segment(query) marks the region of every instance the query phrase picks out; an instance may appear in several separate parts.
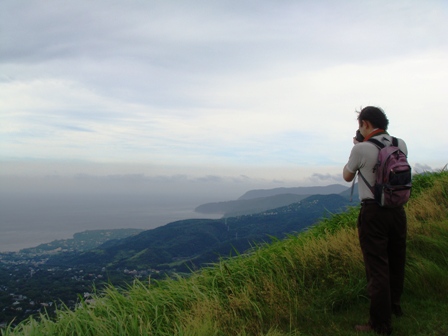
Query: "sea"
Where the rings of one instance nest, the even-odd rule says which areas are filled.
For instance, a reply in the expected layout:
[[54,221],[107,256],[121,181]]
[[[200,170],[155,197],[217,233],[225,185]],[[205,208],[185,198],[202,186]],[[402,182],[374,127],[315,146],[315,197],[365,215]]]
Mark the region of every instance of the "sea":
[[179,220],[194,218],[221,218],[219,214],[205,215],[197,213],[193,210],[200,204],[201,200],[187,197],[145,195],[119,194],[72,194],[68,193],[40,194],[10,194],[0,193],[0,252],[15,252],[25,248],[33,247],[56,240],[73,238],[73,234],[87,230],[108,229],[133,228],[148,230]]

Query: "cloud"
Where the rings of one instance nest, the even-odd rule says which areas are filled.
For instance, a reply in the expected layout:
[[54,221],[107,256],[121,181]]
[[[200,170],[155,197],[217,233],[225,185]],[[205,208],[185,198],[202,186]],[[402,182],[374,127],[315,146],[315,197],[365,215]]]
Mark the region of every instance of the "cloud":
[[309,180],[316,184],[320,185],[324,184],[345,183],[342,178],[342,171],[341,174],[332,174],[326,173],[328,174],[316,173],[312,174],[309,178]]
[[[292,171],[299,166],[326,174],[331,167],[343,165],[347,159],[356,125],[355,109],[369,104],[382,106],[391,118],[391,132],[407,140],[411,161],[441,166],[439,155],[448,145],[442,132],[433,131],[435,125],[443,125],[445,98],[444,83],[448,74],[447,9],[443,1],[428,1],[412,5],[406,2],[354,3],[350,1],[283,2],[256,1],[197,2],[193,3],[147,1],[130,4],[117,1],[25,2],[7,0],[0,3],[0,85],[0,158],[21,162],[25,160],[141,164],[177,167],[177,174],[196,165],[201,176],[221,176],[214,172],[224,166],[230,169],[241,166],[235,175],[252,174],[254,166],[269,174],[269,179],[283,179],[275,175],[281,166]],[[433,139],[430,149],[422,139]]]

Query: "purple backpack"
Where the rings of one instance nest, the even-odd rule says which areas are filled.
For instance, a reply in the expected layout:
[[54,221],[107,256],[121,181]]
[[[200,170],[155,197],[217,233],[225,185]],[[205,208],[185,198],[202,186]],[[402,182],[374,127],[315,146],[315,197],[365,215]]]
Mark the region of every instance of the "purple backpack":
[[359,171],[359,174],[370,189],[374,195],[376,201],[380,206],[390,208],[397,207],[403,205],[409,200],[412,184],[411,168],[404,153],[398,147],[398,140],[392,136],[392,145],[386,146],[381,142],[375,139],[366,140],[375,144],[379,148],[378,161],[374,169],[376,176],[375,184],[371,186]]

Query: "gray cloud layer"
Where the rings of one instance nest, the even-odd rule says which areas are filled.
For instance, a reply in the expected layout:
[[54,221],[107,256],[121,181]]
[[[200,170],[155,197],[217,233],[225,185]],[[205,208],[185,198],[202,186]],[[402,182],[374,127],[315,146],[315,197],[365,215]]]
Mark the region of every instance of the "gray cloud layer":
[[[143,2],[99,1],[47,2],[6,0],[0,3],[0,109],[0,157],[9,160],[82,160],[93,162],[149,163],[178,166],[179,174],[188,165],[207,167],[213,162],[208,175],[218,166],[247,166],[251,168],[239,172],[247,174],[255,167],[313,167],[325,174],[335,174],[326,169],[344,164],[351,146],[351,137],[356,125],[353,110],[361,105],[378,104],[390,111],[394,132],[408,140],[412,161],[441,166],[444,162],[435,157],[448,146],[442,134],[426,131],[444,120],[443,110],[445,95],[442,87],[447,74],[447,34],[448,11],[444,1],[409,2],[405,1],[340,2],[326,1],[247,1]],[[417,132],[434,140],[430,149],[411,136]],[[431,120],[421,116],[431,110]]]

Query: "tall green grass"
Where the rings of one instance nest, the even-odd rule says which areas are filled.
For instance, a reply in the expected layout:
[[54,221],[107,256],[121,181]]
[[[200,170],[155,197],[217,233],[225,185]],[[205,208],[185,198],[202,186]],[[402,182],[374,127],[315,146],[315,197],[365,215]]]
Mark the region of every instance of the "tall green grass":
[[[357,236],[356,225],[358,208],[351,208],[342,214],[337,214],[321,220],[319,224],[298,235],[291,235],[287,239],[256,247],[248,253],[224,260],[199,271],[186,278],[170,279],[159,281],[136,281],[127,288],[110,287],[96,296],[93,303],[82,302],[76,310],[60,309],[54,319],[44,315],[37,320],[30,319],[13,328],[2,331],[2,335],[225,335],[356,335],[352,330],[351,323],[367,316],[368,303],[365,287],[365,273]],[[448,331],[448,325],[438,320],[439,312],[443,316],[443,309],[448,309],[448,171],[437,172],[414,177],[414,193],[407,206],[409,232],[408,237],[408,254],[404,305],[412,315],[427,316],[425,321],[405,317],[398,324],[398,330],[403,335],[441,335]],[[423,303],[428,307],[428,315],[420,310]],[[433,333],[426,333],[428,328]]]

